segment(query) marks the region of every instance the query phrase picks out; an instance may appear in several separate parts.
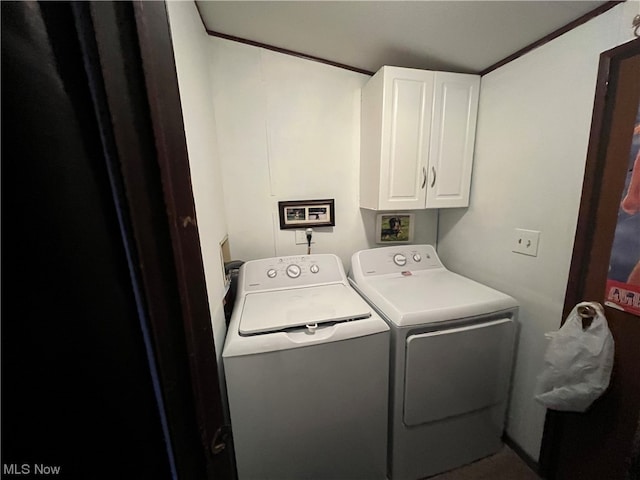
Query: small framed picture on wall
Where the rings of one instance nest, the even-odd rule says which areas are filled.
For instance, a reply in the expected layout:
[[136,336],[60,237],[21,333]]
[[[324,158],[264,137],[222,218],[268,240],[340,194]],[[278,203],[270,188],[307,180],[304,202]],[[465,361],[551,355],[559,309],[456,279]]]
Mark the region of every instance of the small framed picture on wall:
[[413,242],[414,230],[414,213],[382,213],[377,215],[376,230],[376,243],[383,244],[396,244],[409,243]]
[[335,226],[335,215],[334,210],[335,206],[334,199],[327,199],[323,200],[278,201],[279,213],[280,229],[290,229],[312,227],[331,226]]

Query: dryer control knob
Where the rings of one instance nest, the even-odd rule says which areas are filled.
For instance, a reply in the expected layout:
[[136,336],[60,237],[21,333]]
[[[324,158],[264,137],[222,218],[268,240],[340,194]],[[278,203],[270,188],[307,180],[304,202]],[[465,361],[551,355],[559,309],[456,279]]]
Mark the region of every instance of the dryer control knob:
[[416,262],[420,262],[422,259],[421,255],[419,253],[415,253],[413,256],[413,260]]
[[316,264],[312,264],[310,267],[310,269],[311,273],[315,274],[319,272],[319,266]]
[[301,272],[301,270],[299,266],[294,264],[290,264],[286,269],[286,274],[291,278],[296,278],[300,276]]
[[406,264],[407,260],[405,256],[401,254],[395,254],[393,258],[394,263],[399,266],[403,266]]
[[277,271],[274,269],[269,269],[267,272],[267,276],[270,278],[275,278],[277,275]]

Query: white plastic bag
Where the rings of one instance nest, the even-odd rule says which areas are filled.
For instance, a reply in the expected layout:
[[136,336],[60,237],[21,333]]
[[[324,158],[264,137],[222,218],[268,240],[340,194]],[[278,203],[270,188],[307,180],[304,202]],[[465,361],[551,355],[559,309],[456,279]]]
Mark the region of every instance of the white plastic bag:
[[[538,377],[537,394],[535,398],[546,407],[553,410],[583,412],[607,389],[613,365],[614,351],[614,342],[606,320],[602,306],[596,302],[580,302],[571,312],[567,320],[558,331],[545,334],[550,340],[544,359],[545,363],[544,370]],[[592,306],[597,313],[589,327],[583,330],[582,319],[578,313],[578,308],[582,306]]]

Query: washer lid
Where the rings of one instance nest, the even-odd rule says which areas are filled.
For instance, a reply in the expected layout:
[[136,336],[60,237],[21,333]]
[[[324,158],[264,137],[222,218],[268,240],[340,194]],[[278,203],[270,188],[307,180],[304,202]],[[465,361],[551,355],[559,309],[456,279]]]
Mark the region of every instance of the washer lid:
[[278,331],[294,327],[324,323],[366,318],[371,317],[371,308],[357,294],[351,287],[343,284],[332,284],[312,287],[255,293],[246,295],[239,325],[240,334],[247,335]]
[[357,284],[358,289],[395,324],[400,326],[424,324],[445,321],[492,313],[518,306],[515,299],[490,287],[449,271],[443,267],[435,270],[413,272],[409,275],[393,274],[369,278]]

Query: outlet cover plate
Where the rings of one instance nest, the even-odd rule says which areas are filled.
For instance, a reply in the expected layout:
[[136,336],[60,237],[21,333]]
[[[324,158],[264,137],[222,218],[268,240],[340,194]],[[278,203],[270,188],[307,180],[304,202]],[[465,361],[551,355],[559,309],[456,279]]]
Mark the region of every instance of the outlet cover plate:
[[295,230],[295,243],[298,245],[307,243],[305,232],[304,230]]
[[541,232],[539,231],[515,228],[512,246],[512,250],[513,252],[536,257],[538,252],[539,237]]
[[[295,230],[295,244],[298,245],[304,244],[305,245],[307,244],[306,231],[304,230]],[[312,233],[312,244],[315,244],[314,238],[313,240],[314,235]]]

